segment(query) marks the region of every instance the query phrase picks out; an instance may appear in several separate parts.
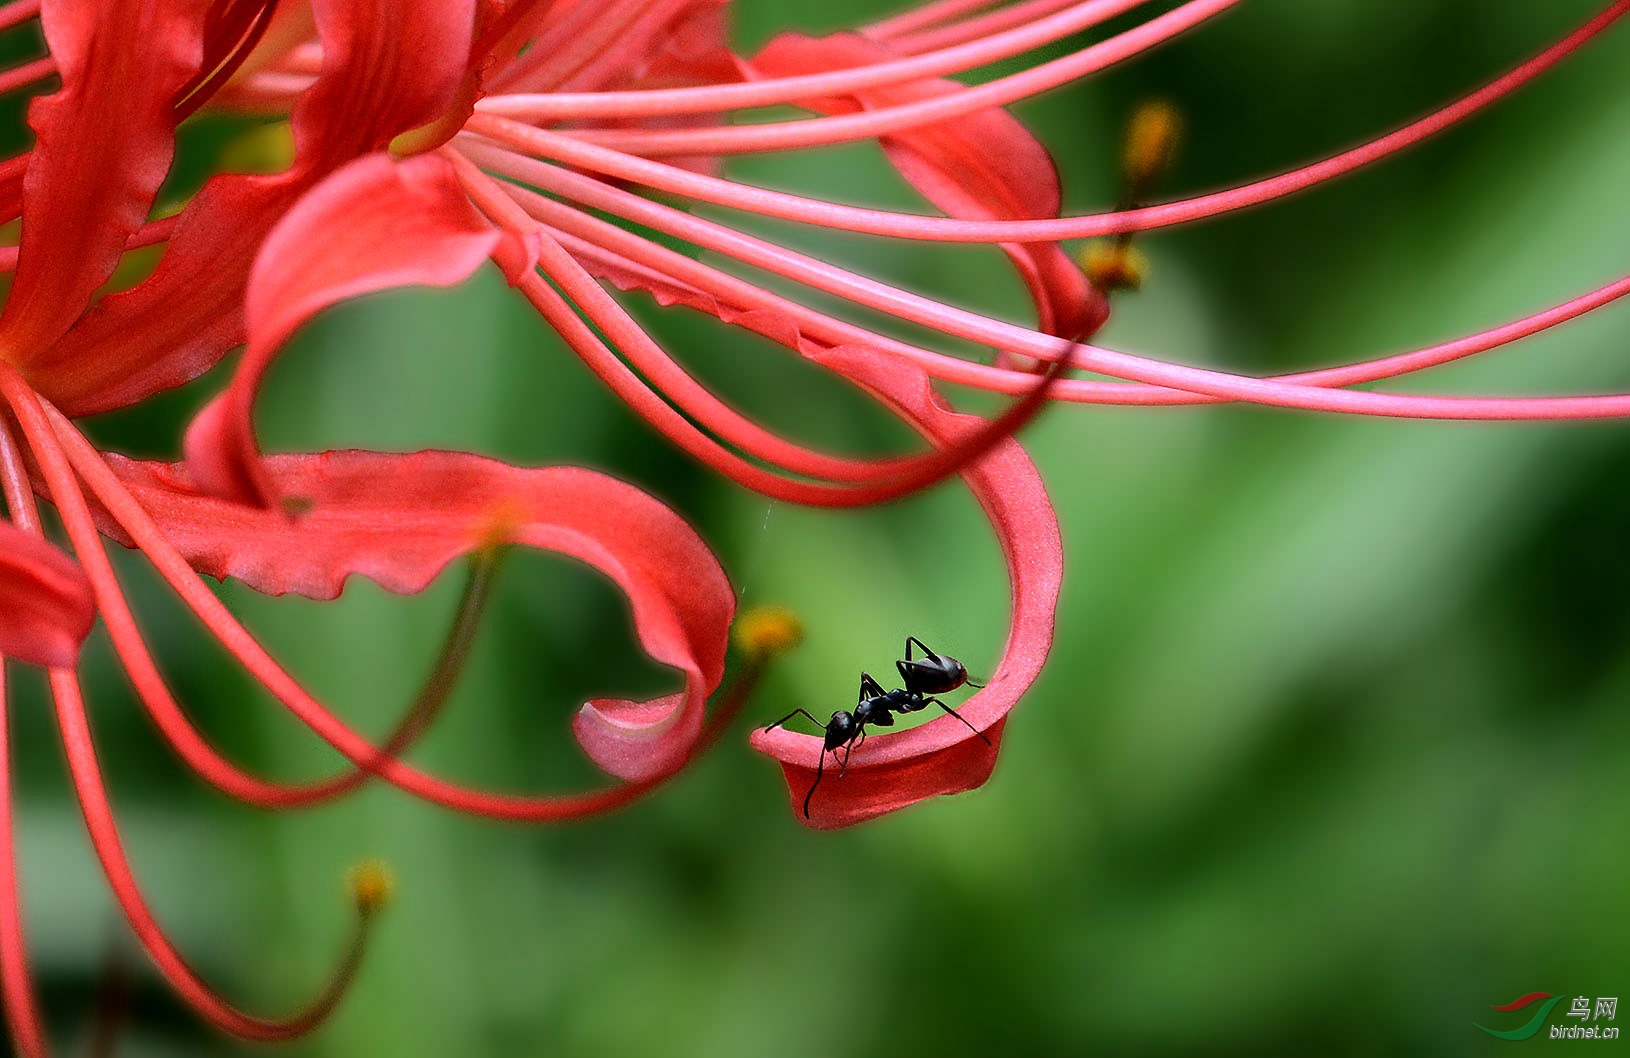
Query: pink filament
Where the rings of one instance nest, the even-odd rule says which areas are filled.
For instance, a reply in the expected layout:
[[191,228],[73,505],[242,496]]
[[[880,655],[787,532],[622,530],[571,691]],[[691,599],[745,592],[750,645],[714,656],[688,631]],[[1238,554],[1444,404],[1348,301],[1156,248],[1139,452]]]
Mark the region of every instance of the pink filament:
[[[836,320],[550,199],[519,187],[510,191],[539,221],[558,228],[557,236],[577,254],[633,269],[648,268],[666,281],[687,284],[738,312],[760,311],[788,317],[810,338],[828,345],[857,344],[918,362],[936,378],[1000,392],[1020,393],[1035,383],[1033,374],[985,366],[930,351]],[[1588,293],[1495,328],[1410,352],[1319,370],[1276,377],[1280,382],[1319,387],[1345,386],[1399,377],[1486,351],[1552,328],[1630,294],[1630,277],[1623,277]],[[1216,402],[1217,398],[1145,384],[1068,379],[1058,382],[1051,394],[1057,399],[1085,403],[1165,406]]]
[[[304,723],[351,762],[418,797],[457,811],[516,821],[541,821],[578,818],[616,808],[649,789],[650,785],[628,784],[584,795],[556,797],[526,797],[471,790],[434,778],[390,757],[315,700],[273,660],[200,579],[90,445],[60,412],[29,394],[30,401],[18,409],[38,453],[42,443],[36,436],[46,415],[57,434],[48,458],[41,452],[42,466],[69,485],[66,468],[54,466],[63,456],[184,603],[193,611],[236,661]],[[207,770],[206,778],[216,785],[253,782],[227,760],[215,756],[188,762]]]
[[[171,986],[199,1014],[221,1030],[250,1039],[281,1040],[307,1033],[331,1014],[349,982],[360,954],[360,938],[352,945],[332,981],[307,1008],[285,1019],[264,1019],[247,1015],[219,996],[187,964],[148,907],[128,862],[102,779],[92,737],[75,673],[69,670],[51,670],[49,680],[71,776],[92,843],[115,896],[137,936]],[[0,370],[0,388],[19,420],[64,519],[89,524],[89,513],[61,449],[55,444],[35,396],[13,369]],[[19,481],[20,460],[5,460],[8,497],[19,492],[24,516],[37,527],[30,493],[19,491],[26,479]]]
[[[0,997],[13,1045],[22,1058],[46,1058],[50,1051],[38,1004],[27,955],[19,887],[10,772],[9,719],[4,657],[0,657]],[[4,417],[0,415],[0,479],[12,519],[19,528],[44,535],[21,454]]]
[[1124,60],[1165,41],[1236,4],[1240,0],[1191,0],[1181,7],[1090,47],[1017,73],[948,95],[845,115],[732,127],[661,130],[592,130],[572,133],[574,139],[643,154],[711,155],[800,148],[862,140],[929,125],[1000,106],[1055,88]]
[[908,55],[957,44],[1001,31],[1031,19],[1045,16],[1063,6],[1069,0],[1025,0],[948,26],[894,36],[887,41],[890,48]]
[[0,32],[8,30],[38,16],[41,9],[41,0],[16,0],[0,9]]
[[[1630,412],[1630,395],[1591,397],[1511,398],[1432,397],[1324,389],[1271,379],[1255,379],[1150,360],[1092,346],[1077,345],[933,301],[792,252],[577,175],[522,158],[483,154],[491,167],[590,205],[729,255],[747,263],[928,328],[1048,362],[1068,355],[1076,368],[1217,398],[1315,410],[1397,417],[1460,419],[1527,419],[1616,417]],[[967,374],[953,380],[979,385],[976,365],[964,364]],[[960,363],[949,358],[940,365]]]
[[476,103],[479,111],[533,121],[575,118],[631,118],[683,113],[700,113],[759,106],[850,93],[958,72],[995,62],[1053,42],[1141,4],[1148,0],[1085,0],[1054,16],[1000,35],[915,57],[824,73],[697,87],[606,92],[510,94],[489,97]]
[[1273,200],[1336,178],[1411,146],[1476,113],[1551,68],[1630,11],[1630,0],[1617,0],[1567,37],[1476,91],[1392,133],[1304,167],[1227,190],[1140,209],[1085,216],[1014,221],[964,221],[845,206],[734,183],[609,150],[562,135],[477,113],[466,128],[526,152],[702,201],[769,216],[853,232],[934,241],[985,242],[1047,242],[1145,230],[1191,222]]

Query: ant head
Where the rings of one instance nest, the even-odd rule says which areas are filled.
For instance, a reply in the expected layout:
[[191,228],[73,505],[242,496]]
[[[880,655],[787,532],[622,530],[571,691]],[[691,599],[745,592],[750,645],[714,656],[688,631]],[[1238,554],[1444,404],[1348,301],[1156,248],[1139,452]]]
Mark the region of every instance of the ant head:
[[853,713],[842,710],[834,711],[825,731],[824,750],[829,751],[845,744],[853,738],[857,729],[857,722]]

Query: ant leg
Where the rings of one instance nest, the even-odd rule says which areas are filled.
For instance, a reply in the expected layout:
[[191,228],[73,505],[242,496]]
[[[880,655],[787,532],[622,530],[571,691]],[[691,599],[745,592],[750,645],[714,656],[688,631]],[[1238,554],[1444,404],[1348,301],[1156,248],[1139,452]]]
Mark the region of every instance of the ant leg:
[[991,744],[990,739],[981,731],[976,728],[952,708],[937,698],[928,698],[925,704],[930,703],[937,705],[948,714],[957,719],[982,739],[987,745]]
[[806,820],[810,818],[810,806],[813,795],[822,778],[826,753],[823,748],[818,761],[817,772],[815,779],[806,795],[803,806],[803,813]]
[[778,726],[782,726],[793,717],[801,714],[812,721],[816,726],[820,727],[824,730],[827,725],[818,720],[806,710],[799,707],[780,719],[766,726],[763,730],[770,730]]
[[862,672],[860,680],[859,693],[857,699],[857,706],[868,699],[883,697],[886,693],[872,676],[868,673]]
[[908,636],[905,645],[906,661],[912,660],[911,651],[912,645],[915,644],[923,653],[926,660],[931,661],[938,661],[938,656],[919,639],[913,636]]

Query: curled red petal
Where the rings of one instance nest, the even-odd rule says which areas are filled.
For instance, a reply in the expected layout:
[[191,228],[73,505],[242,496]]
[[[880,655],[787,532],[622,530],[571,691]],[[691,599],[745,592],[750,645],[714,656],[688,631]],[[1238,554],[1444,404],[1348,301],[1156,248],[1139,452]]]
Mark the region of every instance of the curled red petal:
[[449,286],[465,279],[498,248],[502,236],[467,200],[449,163],[435,155],[420,156],[399,164],[384,154],[371,154],[343,167],[305,195],[267,236],[250,277],[247,298],[248,348],[228,388],[201,412],[187,431],[184,449],[196,483],[205,491],[246,503],[268,505],[276,499],[261,467],[251,420],[253,402],[266,369],[295,330],[321,310],[343,300],[371,292],[406,285]]
[[[1009,112],[993,107],[955,119],[881,137],[880,143],[894,167],[928,200],[954,218],[969,220],[1020,220],[1058,217],[1062,205],[1059,175],[1048,150]],[[1107,302],[1056,243],[1001,244],[1026,285],[1036,306],[1039,329],[1063,337],[1082,337],[1098,329],[1109,315]],[[902,58],[882,43],[850,33],[816,39],[796,34],[777,35],[743,69],[752,77],[784,77],[827,72]],[[948,79],[927,79],[900,85],[865,90],[848,97],[799,101],[799,105],[827,115],[899,105],[963,91],[965,87]]]
[[129,235],[141,225],[169,168],[174,148],[174,95],[200,68],[207,0],[47,0],[41,11],[42,26],[63,82],[59,91],[32,101],[28,116],[37,138],[24,179],[23,222],[17,277],[0,325],[0,339],[14,362],[27,364],[70,327],[115,268]]
[[[1051,645],[1063,564],[1057,519],[1037,470],[1015,440],[1009,439],[962,475],[987,515],[1005,557],[1012,590],[1010,630],[1003,656],[988,684],[956,708],[964,719],[991,740],[989,745],[953,717],[944,716],[899,733],[872,733],[850,756],[842,779],[829,766],[813,799],[808,823],[818,828],[841,827],[882,815],[935,795],[965,791],[981,785],[991,773],[1007,714],[1040,672]],[[807,354],[875,393],[931,442],[943,446],[979,428],[985,420],[952,412],[935,394],[921,368],[863,350],[842,348]],[[778,729],[753,733],[751,745],[781,762],[795,812],[799,817],[823,750],[820,737]]]
[[585,562],[615,581],[630,600],[636,634],[650,658],[683,674],[682,692],[647,705],[601,700],[586,706],[573,723],[586,752],[609,774],[635,781],[660,776],[683,761],[700,734],[705,702],[721,681],[735,596],[716,558],[692,528],[661,503],[634,487],[594,471],[569,467],[525,469],[462,453],[426,452],[408,455],[334,451],[316,456],[268,456],[263,464],[272,487],[300,511],[266,510],[212,497],[196,488],[185,467],[109,457],[115,471],[181,554],[199,571],[218,578],[233,577],[267,594],[296,593],[321,600],[336,597],[349,575],[366,576],[392,592],[418,593],[454,558],[503,541],[548,550]]
[[455,104],[465,74],[475,26],[475,0],[314,0],[312,6],[324,56],[323,74],[301,98],[292,112],[299,164],[325,171],[360,155],[383,149],[394,137],[428,123]]
[[275,176],[226,175],[212,179],[187,208],[154,274],[135,288],[105,298],[43,357],[30,365],[31,382],[68,415],[81,415],[124,406],[200,375],[245,338],[242,310],[247,277],[265,236],[303,192],[338,167],[435,118],[456,102],[473,30],[473,0],[316,0],[313,7],[325,57],[322,73],[296,104],[293,121],[298,150],[293,168]]
[[68,556],[39,537],[6,523],[0,523],[0,655],[48,667],[70,667],[76,664],[79,648],[93,625],[95,610],[91,589],[81,570]]

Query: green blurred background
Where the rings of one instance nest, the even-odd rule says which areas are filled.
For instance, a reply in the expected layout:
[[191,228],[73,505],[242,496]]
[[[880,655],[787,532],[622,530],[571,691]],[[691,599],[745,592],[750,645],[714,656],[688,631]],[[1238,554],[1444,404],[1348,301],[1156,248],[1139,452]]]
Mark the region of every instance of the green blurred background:
[[[260,420],[270,449],[465,447],[527,464],[587,463],[637,482],[691,518],[719,553],[747,604],[785,603],[804,617],[809,639],[760,689],[740,730],[668,789],[610,819],[531,829],[459,818],[380,788],[322,810],[274,816],[236,806],[193,780],[149,730],[98,633],[85,673],[115,799],[150,900],[203,972],[256,1010],[287,1009],[323,977],[348,927],[342,872],[365,855],[395,864],[400,889],[350,1000],[322,1033],[279,1052],[297,1056],[867,1056],[1041,1054],[1496,1054],[1516,1046],[1477,1031],[1521,1020],[1487,1010],[1532,990],[1591,997],[1630,994],[1626,901],[1630,674],[1630,434],[1622,424],[1506,425],[1358,421],[1260,409],[1055,409],[1025,435],[1060,510],[1069,561],[1053,662],[1015,714],[990,785],[842,833],[810,833],[791,816],[777,769],[744,746],[747,724],[848,702],[859,669],[886,670],[908,632],[989,671],[1006,628],[1005,577],[978,508],[956,483],[883,510],[826,514],[767,502],[699,470],[611,398],[493,273],[452,292],[393,294],[333,310],[305,331],[274,374]],[[1630,241],[1630,27],[1619,27],[1512,100],[1408,155],[1278,205],[1142,239],[1154,276],[1099,337],[1114,348],[1255,372],[1308,368],[1427,345],[1547,307],[1622,274]],[[1170,194],[1222,187],[1345,147],[1450,99],[1545,46],[1592,13],[1593,0],[1409,3],[1255,0],[1153,55],[1017,109],[1059,159],[1072,212],[1113,201],[1117,129],[1138,99],[1166,96],[1189,118]],[[594,780],[568,735],[568,715],[587,695],[652,692],[668,683],[632,646],[622,597],[594,573],[545,555],[511,560],[464,683],[414,758],[436,772],[503,789],[564,791]],[[20,671],[15,715],[26,906],[40,983],[65,1054],[79,1053],[109,964],[134,975],[119,1055],[222,1056],[267,1052],[221,1042],[180,1007],[125,939],[84,839],[36,675]],[[369,731],[386,731],[428,668],[462,581],[456,569],[414,600],[356,581],[338,604],[266,599],[229,584],[224,597],[314,691]],[[750,335],[634,297],[633,309],[683,362],[767,422],[810,441],[859,452],[897,448],[904,435],[845,388]],[[286,778],[326,771],[334,759],[223,659],[138,560],[121,564],[155,650],[191,711],[239,759]],[[1621,307],[1409,384],[1429,392],[1581,392],[1630,385]],[[996,249],[913,245],[749,221],[744,227],[914,289],[1020,321],[1026,300]],[[738,178],[850,202],[920,208],[872,147],[733,161]],[[784,28],[826,33],[889,10],[871,0],[741,0],[736,42],[748,52]],[[220,372],[144,408],[91,424],[105,444],[171,458],[186,419],[225,376]],[[202,126],[190,154],[203,158],[231,129]]]

